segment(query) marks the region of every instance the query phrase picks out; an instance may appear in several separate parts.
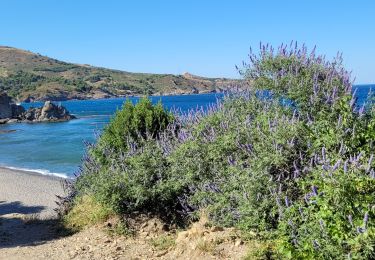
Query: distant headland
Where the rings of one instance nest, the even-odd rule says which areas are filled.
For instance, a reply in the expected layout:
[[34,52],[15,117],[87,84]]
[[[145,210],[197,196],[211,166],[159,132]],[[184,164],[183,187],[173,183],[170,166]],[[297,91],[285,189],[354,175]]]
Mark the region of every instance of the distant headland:
[[0,46],[0,91],[4,91],[14,98],[18,101],[27,102],[52,100],[53,101],[61,101],[73,99],[93,99],[140,95],[171,95],[199,93],[210,93],[221,92],[238,83],[238,80],[222,78],[208,78],[196,76],[189,73],[184,73],[183,75],[161,74],[135,73],[77,64],[69,63],[61,61],[28,51],[5,46]]

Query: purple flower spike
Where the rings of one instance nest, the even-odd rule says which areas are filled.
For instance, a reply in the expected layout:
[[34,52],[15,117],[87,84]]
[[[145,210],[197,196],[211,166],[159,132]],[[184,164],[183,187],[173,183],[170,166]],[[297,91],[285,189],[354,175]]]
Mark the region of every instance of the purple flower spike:
[[365,105],[364,103],[359,110],[358,113],[361,118],[364,114],[365,106]]
[[318,242],[316,241],[318,240],[313,240],[313,245],[315,249],[318,249],[320,246]]
[[355,159],[356,162],[360,162],[359,161],[363,154],[362,150],[357,156]]
[[324,230],[325,224],[324,226],[324,221],[323,220],[319,220],[319,223],[322,230]]
[[288,225],[292,227],[293,228],[294,227],[293,223],[289,218],[288,223]]
[[344,164],[344,173],[347,173],[348,169],[348,161],[345,161]]
[[348,215],[348,220],[351,226],[353,226],[353,222],[352,215]]
[[369,159],[368,164],[366,171],[367,172],[369,172],[371,168],[372,160],[373,162],[373,157],[374,157],[372,153]]
[[358,228],[356,229],[358,234],[363,234],[365,231],[365,229],[360,227],[356,227]]
[[356,87],[352,95],[352,97],[350,102],[350,106],[353,110],[355,104],[357,100],[356,95],[357,89]]
[[341,163],[341,160],[339,159],[334,166],[333,165],[332,171],[334,171],[338,169]]
[[316,186],[312,186],[311,190],[312,188],[312,192],[314,196],[318,196],[318,190]]
[[279,207],[281,207],[280,198],[278,197],[276,197],[276,202]]
[[364,223],[364,227],[366,227],[368,223],[369,217],[369,215],[367,211],[364,216],[363,223]]
[[326,160],[326,150],[323,146],[322,151],[322,158],[325,163]]
[[294,171],[294,177],[297,178],[299,176],[300,172],[300,171],[297,165],[296,164],[295,160],[293,163]]
[[235,165],[235,161],[231,155],[230,157],[229,155],[228,160],[229,165],[234,166]]
[[370,171],[370,176],[371,178],[375,178],[375,172],[372,168]]
[[306,194],[304,197],[305,203],[308,204],[309,202],[309,196]]
[[288,206],[289,208],[290,204],[289,200],[287,196],[285,196],[285,204],[287,208]]
[[342,140],[341,142],[339,152],[339,154],[343,154],[344,150],[344,145]]
[[304,217],[302,208],[300,206],[298,209],[301,216],[302,217]]

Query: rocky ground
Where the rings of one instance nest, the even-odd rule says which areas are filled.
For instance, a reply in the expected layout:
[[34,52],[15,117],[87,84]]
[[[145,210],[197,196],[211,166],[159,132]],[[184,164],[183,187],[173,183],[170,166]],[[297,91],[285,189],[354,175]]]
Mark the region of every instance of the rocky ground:
[[[11,244],[7,243],[2,246],[0,241],[0,259],[243,259],[247,252],[248,245],[241,240],[233,229],[225,229],[214,227],[206,227],[204,222],[195,223],[192,227],[185,231],[162,231],[162,226],[160,222],[154,219],[147,220],[143,225],[143,228],[134,236],[129,237],[116,235],[113,235],[108,228],[108,223],[103,226],[96,226],[70,236],[64,236],[63,230],[56,229],[56,223],[34,219],[26,218],[19,215],[13,217],[15,222],[19,221],[24,224],[21,228],[16,222],[15,224],[19,227],[11,232],[21,232],[25,234],[32,234],[40,238],[42,234],[45,238],[25,245]],[[4,238],[4,234],[0,236]]]

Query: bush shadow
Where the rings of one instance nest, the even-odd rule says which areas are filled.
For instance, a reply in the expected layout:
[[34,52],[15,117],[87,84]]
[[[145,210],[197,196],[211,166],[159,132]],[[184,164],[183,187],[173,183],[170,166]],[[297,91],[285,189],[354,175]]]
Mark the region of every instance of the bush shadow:
[[21,202],[17,201],[12,202],[0,201],[0,248],[9,248],[21,246],[33,246],[46,243],[46,242],[70,235],[74,232],[64,227],[61,220],[57,218],[44,218],[40,216],[45,207],[43,206],[31,206],[23,205]]

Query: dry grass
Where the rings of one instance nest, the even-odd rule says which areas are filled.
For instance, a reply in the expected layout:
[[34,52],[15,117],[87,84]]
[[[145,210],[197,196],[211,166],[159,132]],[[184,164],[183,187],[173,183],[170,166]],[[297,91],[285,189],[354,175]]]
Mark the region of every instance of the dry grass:
[[215,241],[208,241],[203,239],[199,239],[196,246],[197,246],[197,249],[203,252],[208,253],[213,253],[216,248],[216,244]]
[[85,196],[76,201],[74,206],[64,218],[64,222],[67,227],[74,230],[81,230],[87,227],[102,223],[107,220],[114,215],[113,211],[97,202],[95,199],[89,196]]
[[24,224],[29,225],[33,224],[37,224],[43,221],[43,220],[40,216],[40,214],[26,214],[28,215],[23,215],[21,216],[21,220],[22,220]]

